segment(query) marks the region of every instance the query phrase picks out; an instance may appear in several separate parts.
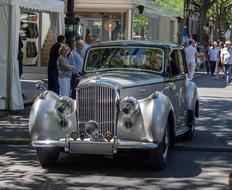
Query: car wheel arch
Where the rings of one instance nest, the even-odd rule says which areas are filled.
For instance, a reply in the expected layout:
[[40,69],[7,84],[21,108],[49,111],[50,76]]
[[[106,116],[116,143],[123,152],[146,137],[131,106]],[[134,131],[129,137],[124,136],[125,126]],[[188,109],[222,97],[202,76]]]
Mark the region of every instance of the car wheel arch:
[[172,109],[169,113],[167,121],[169,125],[169,132],[170,144],[170,148],[173,148],[175,144],[176,129],[175,131],[176,127],[175,118],[173,110]]

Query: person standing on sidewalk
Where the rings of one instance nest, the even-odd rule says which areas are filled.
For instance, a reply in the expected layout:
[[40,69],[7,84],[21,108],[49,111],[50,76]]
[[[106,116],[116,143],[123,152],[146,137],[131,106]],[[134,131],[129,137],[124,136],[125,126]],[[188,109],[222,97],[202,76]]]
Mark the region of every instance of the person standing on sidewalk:
[[59,83],[60,91],[59,95],[62,96],[69,96],[70,90],[70,85],[72,74],[74,70],[74,67],[68,57],[69,52],[70,54],[70,49],[68,45],[66,44],[62,44],[59,50],[59,53],[60,55],[57,60],[58,78]]
[[225,72],[226,84],[228,87],[231,83],[232,71],[232,50],[231,43],[230,41],[226,41],[225,43],[226,47],[222,50],[221,55],[221,61],[224,63],[225,67]]
[[216,69],[216,75],[215,79],[219,79],[220,69],[223,71],[224,74],[224,63],[222,61],[221,57],[221,53],[224,48],[224,44],[225,43],[221,42],[219,44],[219,49],[218,60],[217,61],[215,71]]
[[59,88],[58,75],[57,64],[57,60],[59,56],[59,50],[61,46],[61,44],[64,44],[65,42],[65,37],[62,35],[61,35],[57,37],[57,42],[51,47],[49,60],[48,67],[48,90],[50,90],[58,94],[59,94]]
[[210,64],[211,70],[211,76],[214,76],[215,68],[216,68],[216,64],[218,60],[219,52],[219,48],[216,46],[218,46],[217,42],[213,42],[213,47],[209,49],[208,56],[208,60]]
[[81,52],[84,46],[84,41],[80,39],[76,41],[76,48],[73,50],[72,51],[69,56],[70,58],[71,63],[74,65],[74,73],[72,74],[71,85],[71,98],[76,99],[76,90],[75,90],[82,76],[83,63],[83,59],[81,55]]
[[89,33],[86,37],[85,41],[84,46],[81,51],[81,54],[84,59],[87,49],[89,49],[91,47],[92,43],[92,38],[90,34]]
[[194,43],[193,41],[189,41],[189,46],[184,49],[185,53],[185,56],[188,68],[188,76],[190,79],[191,80],[192,80],[194,75],[196,66],[198,53],[197,52],[196,48],[195,48],[193,43]]
[[[21,79],[21,75],[23,74],[23,53],[22,49],[24,45],[23,44],[22,38],[21,37],[19,33],[19,37],[18,50],[18,56],[19,70],[19,76]],[[22,30],[22,23],[20,23],[20,30]]]

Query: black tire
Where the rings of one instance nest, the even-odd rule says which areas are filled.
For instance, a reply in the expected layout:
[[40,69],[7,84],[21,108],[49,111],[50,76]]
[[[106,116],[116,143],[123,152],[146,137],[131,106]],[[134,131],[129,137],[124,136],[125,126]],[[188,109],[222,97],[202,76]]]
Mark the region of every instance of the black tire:
[[46,148],[42,147],[36,149],[38,156],[40,162],[42,167],[44,168],[48,168],[56,165],[59,157],[60,152],[59,148],[53,147]]
[[183,137],[185,138],[183,139],[190,140],[193,138],[195,129],[195,113],[192,111],[191,110],[188,114],[188,120],[187,124],[188,130],[184,133]]
[[161,170],[165,168],[168,156],[169,150],[170,139],[169,132],[169,126],[167,121],[165,132],[163,138],[163,139],[159,145],[158,143],[158,148],[154,149],[148,151],[148,166],[153,169],[157,170]]

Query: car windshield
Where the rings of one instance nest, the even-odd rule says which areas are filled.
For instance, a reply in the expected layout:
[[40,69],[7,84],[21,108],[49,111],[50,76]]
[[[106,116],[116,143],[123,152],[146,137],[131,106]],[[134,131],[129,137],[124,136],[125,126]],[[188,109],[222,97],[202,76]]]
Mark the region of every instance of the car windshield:
[[158,48],[142,47],[107,47],[101,48],[97,47],[99,48],[93,48],[88,51],[87,58],[85,66],[85,71],[88,72],[99,70],[118,69],[122,69],[120,68],[127,69],[132,69],[147,70],[152,71],[158,73],[162,73],[163,70],[164,54],[163,50]]

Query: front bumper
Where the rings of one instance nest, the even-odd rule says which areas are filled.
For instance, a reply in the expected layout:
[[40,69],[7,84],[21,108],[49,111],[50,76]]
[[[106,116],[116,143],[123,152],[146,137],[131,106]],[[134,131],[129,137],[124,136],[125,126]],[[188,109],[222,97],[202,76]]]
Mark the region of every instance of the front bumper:
[[115,142],[96,142],[88,140],[80,141],[82,140],[64,139],[60,139],[59,141],[49,140],[37,141],[39,140],[33,141],[32,142],[32,146],[35,147],[60,147],[64,148],[65,151],[68,152],[76,154],[86,154],[107,155],[111,155],[117,153],[118,148],[119,149],[145,149],[143,150],[150,149],[154,149],[158,147],[158,145],[154,143],[148,142],[142,142],[129,140],[119,139],[115,140]]

